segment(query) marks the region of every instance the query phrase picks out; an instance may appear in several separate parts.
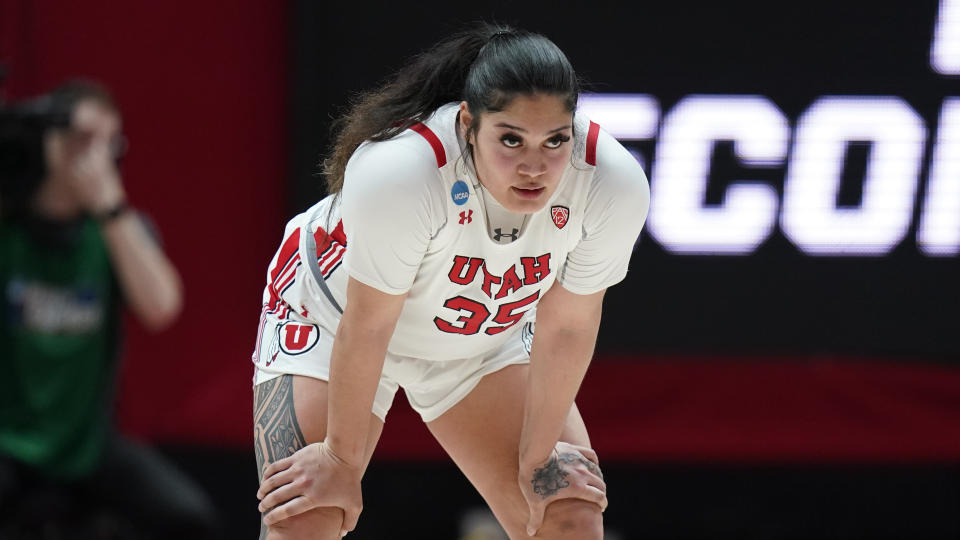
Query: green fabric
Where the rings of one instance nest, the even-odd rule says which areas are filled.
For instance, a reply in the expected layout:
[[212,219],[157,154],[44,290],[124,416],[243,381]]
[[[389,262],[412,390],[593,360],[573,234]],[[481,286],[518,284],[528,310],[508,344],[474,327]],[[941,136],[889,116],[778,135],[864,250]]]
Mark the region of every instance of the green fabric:
[[116,311],[117,291],[105,243],[96,224],[90,219],[74,225],[74,233],[68,242],[40,242],[21,225],[0,222],[0,298],[3,311],[0,315],[0,370],[0,452],[37,468],[53,477],[76,478],[86,475],[95,467],[101,454],[109,422],[108,405],[112,397],[112,380],[116,341]]

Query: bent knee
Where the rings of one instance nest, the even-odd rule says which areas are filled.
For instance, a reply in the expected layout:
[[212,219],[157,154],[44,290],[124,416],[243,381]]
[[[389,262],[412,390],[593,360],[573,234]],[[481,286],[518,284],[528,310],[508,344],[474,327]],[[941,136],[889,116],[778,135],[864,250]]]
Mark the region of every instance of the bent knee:
[[341,538],[340,533],[343,521],[343,510],[335,507],[320,507],[280,521],[269,527],[266,536],[267,540],[337,540]]
[[545,511],[543,524],[537,536],[538,538],[562,540],[570,539],[585,540],[601,540],[603,536],[603,528],[602,513],[599,506],[587,501],[576,499],[562,499],[549,504]]

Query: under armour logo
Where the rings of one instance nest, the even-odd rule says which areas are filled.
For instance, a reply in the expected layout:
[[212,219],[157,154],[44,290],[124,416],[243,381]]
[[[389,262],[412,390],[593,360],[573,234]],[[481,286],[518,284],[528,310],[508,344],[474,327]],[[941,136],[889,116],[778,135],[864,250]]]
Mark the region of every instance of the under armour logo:
[[504,234],[500,228],[493,229],[495,233],[494,240],[499,241],[505,237],[509,237],[511,241],[515,241],[518,237],[519,229],[515,228],[512,229],[512,233],[508,233]]
[[473,211],[472,209],[467,211],[461,211],[459,214],[460,218],[459,220],[459,224],[463,225],[463,224],[472,222],[472,217]]

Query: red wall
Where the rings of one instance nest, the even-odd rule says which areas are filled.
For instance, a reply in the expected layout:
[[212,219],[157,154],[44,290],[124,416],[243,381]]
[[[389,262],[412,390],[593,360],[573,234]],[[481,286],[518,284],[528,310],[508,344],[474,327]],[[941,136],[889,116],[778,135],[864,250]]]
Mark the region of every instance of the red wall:
[[248,443],[250,439],[250,361],[266,265],[282,232],[286,179],[287,24],[285,3],[272,1],[220,2],[167,1],[148,2],[0,0],[0,61],[10,67],[6,96],[10,100],[46,91],[68,77],[83,76],[100,80],[113,90],[123,112],[130,149],[124,164],[124,180],[132,203],[155,218],[168,253],[184,278],[186,307],[176,326],[156,336],[145,333],[138,325],[130,323],[118,413],[124,430],[151,439]]

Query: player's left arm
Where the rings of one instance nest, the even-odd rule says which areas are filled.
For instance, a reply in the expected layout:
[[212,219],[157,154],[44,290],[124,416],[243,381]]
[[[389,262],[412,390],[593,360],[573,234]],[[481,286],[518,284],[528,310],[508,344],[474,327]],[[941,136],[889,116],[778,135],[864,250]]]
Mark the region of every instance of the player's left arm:
[[537,319],[531,352],[530,374],[519,453],[521,465],[533,465],[543,462],[550,454],[561,437],[577,393],[592,357],[601,318],[602,301],[605,290],[585,295],[575,294],[560,286],[555,286],[544,294],[537,307]]
[[611,136],[601,131],[596,152],[597,166],[586,198],[582,239],[568,255],[558,273],[557,282],[541,299],[537,307],[536,324],[531,352],[530,372],[519,451],[520,485],[531,511],[531,531],[537,527],[546,504],[557,498],[578,498],[595,502],[603,508],[606,504],[605,486],[597,466],[597,458],[592,449],[562,450],[560,440],[573,409],[575,397],[592,357],[601,318],[602,302],[606,288],[624,279],[633,248],[645,219],[649,203],[649,189],[644,173],[633,157]]
[[601,318],[602,301],[605,290],[585,295],[574,294],[560,286],[553,286],[541,299],[537,308],[537,321],[531,351],[530,378],[526,400],[522,435],[520,443],[520,463],[529,465],[541,462],[550,455],[564,428],[576,395],[592,357]]
[[576,394],[591,359],[600,322],[602,302],[606,288],[625,278],[629,261],[649,207],[649,189],[644,172],[634,158],[617,140],[601,130],[596,147],[596,167],[585,201],[582,237],[558,271],[557,283],[543,295],[537,307],[536,324],[531,352],[530,380],[520,450],[521,464],[530,464],[546,458],[559,440]]
[[529,534],[534,533],[539,528],[547,504],[559,498],[577,498],[596,503],[603,510],[606,506],[606,487],[599,470],[596,456],[591,449],[558,445],[579,388],[592,357],[601,318],[602,301],[605,290],[583,295],[573,293],[558,285],[545,293],[537,307],[537,321],[531,351],[530,371],[519,451],[520,486],[530,509]]

